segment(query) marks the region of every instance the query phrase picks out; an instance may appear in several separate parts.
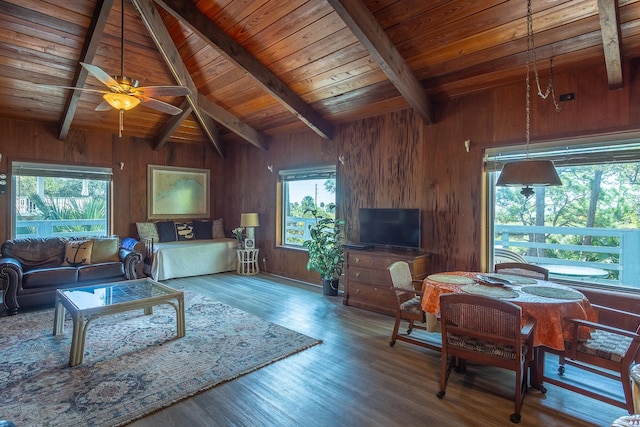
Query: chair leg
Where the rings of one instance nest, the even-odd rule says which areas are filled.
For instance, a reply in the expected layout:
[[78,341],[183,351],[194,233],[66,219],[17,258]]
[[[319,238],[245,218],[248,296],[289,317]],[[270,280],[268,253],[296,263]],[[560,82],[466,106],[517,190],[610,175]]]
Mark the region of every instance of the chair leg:
[[450,356],[443,354],[441,358],[441,367],[440,390],[436,394],[437,398],[442,399],[445,395],[446,387],[451,371],[455,365],[456,357]]
[[414,328],[414,320],[410,320],[409,323],[408,329],[407,330],[407,334],[411,334],[411,333]]
[[395,322],[391,338],[389,344],[392,348],[394,346],[398,335],[398,332],[401,320],[401,317],[399,313],[396,314]]

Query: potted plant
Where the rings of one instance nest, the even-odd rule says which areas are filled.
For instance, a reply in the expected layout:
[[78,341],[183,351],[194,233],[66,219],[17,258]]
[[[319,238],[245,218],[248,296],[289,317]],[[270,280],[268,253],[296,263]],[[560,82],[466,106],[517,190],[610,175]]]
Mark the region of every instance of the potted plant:
[[[307,264],[307,270],[314,270],[321,274],[323,285],[323,291],[324,295],[337,295],[339,278],[343,271],[344,257],[343,247],[344,239],[343,228],[345,221],[341,220],[322,216],[317,209],[308,209],[304,212],[310,212],[315,219],[315,223],[309,225],[310,239],[303,242],[303,246],[308,249],[309,256],[309,260]],[[335,204],[329,204],[327,209],[335,209]]]

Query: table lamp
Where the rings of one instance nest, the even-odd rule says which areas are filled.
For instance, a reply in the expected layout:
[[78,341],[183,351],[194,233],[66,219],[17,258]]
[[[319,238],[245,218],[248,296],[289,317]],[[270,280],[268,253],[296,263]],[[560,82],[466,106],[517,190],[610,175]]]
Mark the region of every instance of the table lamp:
[[246,230],[246,239],[255,239],[255,232],[254,228],[259,226],[259,220],[258,213],[241,213],[240,227],[244,227]]

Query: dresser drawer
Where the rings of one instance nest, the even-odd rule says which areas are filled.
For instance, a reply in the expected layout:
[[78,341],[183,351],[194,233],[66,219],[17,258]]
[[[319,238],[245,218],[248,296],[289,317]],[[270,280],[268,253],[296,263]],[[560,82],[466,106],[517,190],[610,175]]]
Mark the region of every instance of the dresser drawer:
[[349,268],[347,271],[347,280],[351,281],[352,280],[368,283],[385,287],[390,287],[391,283],[389,282],[388,275],[386,271],[382,272],[374,270],[362,268]]
[[387,314],[393,314],[395,310],[395,297],[392,291],[386,286],[375,286],[369,283],[365,283],[351,280],[349,284],[345,302],[347,305],[359,307]]
[[384,270],[389,266],[385,262],[377,257],[371,256],[365,253],[359,254],[361,253],[354,254],[350,253],[348,257],[348,264],[349,268],[357,268],[377,270]]

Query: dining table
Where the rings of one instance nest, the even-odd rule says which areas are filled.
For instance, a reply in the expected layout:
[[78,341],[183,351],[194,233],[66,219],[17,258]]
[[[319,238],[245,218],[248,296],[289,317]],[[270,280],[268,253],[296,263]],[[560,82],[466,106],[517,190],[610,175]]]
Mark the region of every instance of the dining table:
[[[534,361],[531,367],[531,386],[542,389],[543,361],[538,358],[536,349],[542,346],[557,350],[564,350],[566,340],[570,340],[573,333],[572,324],[566,320],[571,318],[593,321],[597,321],[597,315],[587,298],[580,292],[570,287],[552,282],[523,276],[474,272],[454,271],[429,275],[422,282],[423,295],[421,303],[423,309],[428,316],[438,316],[440,309],[440,295],[447,293],[465,292],[502,299],[514,303],[522,308],[522,325],[530,318],[534,318],[536,322],[533,339],[534,349]],[[580,337],[588,340],[590,332],[586,327],[579,330]]]

